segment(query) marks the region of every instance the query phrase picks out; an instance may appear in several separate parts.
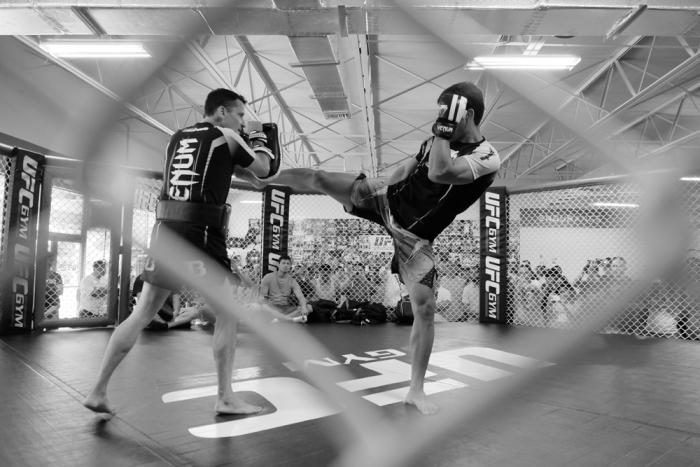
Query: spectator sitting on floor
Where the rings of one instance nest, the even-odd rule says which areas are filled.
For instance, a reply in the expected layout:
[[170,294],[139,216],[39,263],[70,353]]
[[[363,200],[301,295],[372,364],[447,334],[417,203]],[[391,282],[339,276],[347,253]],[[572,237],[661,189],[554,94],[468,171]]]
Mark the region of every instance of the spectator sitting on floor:
[[63,293],[63,280],[61,275],[56,270],[56,255],[51,255],[48,259],[48,269],[46,279],[45,299],[44,312],[44,317],[48,319],[54,319],[59,318],[60,301],[60,297]]
[[338,298],[338,289],[336,281],[333,275],[331,266],[327,264],[321,264],[318,268],[318,274],[313,281],[313,300],[326,300],[336,302]]
[[477,274],[475,268],[468,268],[466,272],[466,283],[463,289],[461,297],[461,301],[464,308],[464,313],[458,321],[467,321],[471,318],[478,319],[480,310],[479,309],[480,304],[479,301],[479,287]]
[[450,291],[445,287],[441,285],[441,279],[439,275],[435,280],[436,298],[436,311],[444,317],[445,314],[448,313],[452,306],[452,295]]
[[292,275],[299,285],[300,288],[304,297],[309,299],[313,297],[314,293],[314,287],[312,283],[310,273],[309,275],[309,270],[306,266],[299,264],[294,266]]
[[[277,312],[274,319],[283,319],[301,323],[307,322],[307,314],[311,311],[311,307],[308,305],[299,285],[290,273],[292,266],[292,261],[289,256],[284,255],[280,257],[277,271],[270,272],[263,277],[260,288],[261,295],[268,304],[272,305],[273,311]],[[298,305],[292,303],[291,296],[295,296],[298,301]]]
[[98,260],[93,263],[93,271],[82,280],[80,284],[79,301],[79,311],[78,316],[81,318],[88,318],[105,316],[107,312],[107,296],[108,292],[106,276],[107,264],[105,260]]
[[341,291],[340,306],[344,305],[348,308],[355,308],[358,303],[367,302],[371,301],[376,290],[375,286],[368,280],[362,263],[357,262],[351,263],[351,273],[341,285]]
[[181,327],[182,321],[178,320],[176,323],[176,319],[181,313],[181,302],[179,293],[171,293],[166,300],[161,308],[154,317],[152,321],[146,326],[146,329],[151,330],[167,330],[176,327]]

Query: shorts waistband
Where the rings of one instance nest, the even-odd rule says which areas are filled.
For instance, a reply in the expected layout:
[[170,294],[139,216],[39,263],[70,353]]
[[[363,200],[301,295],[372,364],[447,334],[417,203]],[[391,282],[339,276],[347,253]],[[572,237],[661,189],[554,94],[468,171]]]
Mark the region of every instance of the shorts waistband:
[[231,206],[227,204],[221,205],[214,205],[202,203],[196,203],[168,200],[161,200],[158,205],[156,211],[156,217],[157,221],[178,222],[211,226],[217,228],[227,228],[231,210]]

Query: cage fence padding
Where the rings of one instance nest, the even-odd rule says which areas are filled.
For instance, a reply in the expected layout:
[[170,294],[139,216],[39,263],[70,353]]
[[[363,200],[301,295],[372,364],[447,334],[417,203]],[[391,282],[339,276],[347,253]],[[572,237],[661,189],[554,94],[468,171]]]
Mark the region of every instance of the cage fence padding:
[[[643,228],[641,214],[644,194],[637,183],[627,182],[514,193],[509,196],[508,230],[508,324],[552,328],[578,328],[634,287],[642,274],[648,254],[643,249],[640,237]],[[695,240],[678,272],[668,277],[660,277],[647,289],[602,327],[599,332],[645,336],[659,336],[692,339],[700,336],[700,327],[698,291],[700,287],[700,257],[698,253],[700,198],[700,184],[680,182],[680,201],[691,226]]]

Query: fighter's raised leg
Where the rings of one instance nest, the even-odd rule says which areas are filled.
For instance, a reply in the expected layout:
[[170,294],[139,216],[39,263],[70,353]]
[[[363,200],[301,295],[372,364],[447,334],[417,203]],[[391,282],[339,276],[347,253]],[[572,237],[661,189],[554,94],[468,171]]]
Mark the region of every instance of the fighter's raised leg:
[[276,176],[270,179],[261,180],[248,174],[240,173],[237,172],[237,176],[251,182],[256,188],[261,189],[270,184],[287,186],[298,192],[319,192],[328,195],[340,203],[348,210],[352,210],[351,195],[352,187],[358,175],[355,174],[340,172],[331,172],[306,168],[294,168],[280,171]]

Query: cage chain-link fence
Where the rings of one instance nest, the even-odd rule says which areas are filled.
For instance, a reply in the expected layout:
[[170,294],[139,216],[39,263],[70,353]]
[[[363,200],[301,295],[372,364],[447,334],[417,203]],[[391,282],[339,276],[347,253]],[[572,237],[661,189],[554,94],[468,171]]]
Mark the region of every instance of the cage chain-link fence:
[[51,206],[49,214],[49,239],[47,263],[47,280],[45,292],[44,315],[45,319],[65,319],[78,317],[80,308],[80,284],[85,272],[81,261],[84,243],[82,232],[84,221],[84,197],[74,186],[72,180],[61,178],[48,178],[49,184],[44,188],[50,190],[51,198]]
[[[394,252],[392,240],[382,226],[344,213],[341,206],[329,197],[320,195],[293,195],[290,204],[290,219],[289,252],[293,260],[293,275],[300,285],[307,300],[328,299],[340,304],[346,299],[359,302],[369,301],[385,305],[389,310],[390,317],[402,294],[406,294],[396,276],[390,273],[390,263]],[[436,239],[433,246],[438,265],[439,277],[436,292],[438,318],[450,321],[476,321],[478,317],[478,291],[477,274],[479,255],[478,219],[473,215],[471,218],[458,218]]]
[[[1,229],[0,234],[0,270],[4,270],[5,266],[4,262],[6,257],[6,253],[9,231],[9,208],[10,196],[12,185],[12,176],[14,168],[14,158],[4,155],[0,157],[0,197],[0,220],[3,224],[0,224]],[[0,295],[0,303],[4,303],[2,295]]]
[[[576,328],[631,289],[641,274],[646,253],[640,250],[640,207],[643,195],[636,183],[617,183],[516,193],[509,196],[508,228],[509,232],[508,324],[555,328]],[[690,250],[684,271],[671,278],[659,279],[644,293],[608,322],[601,332],[649,336],[696,338],[700,333],[697,291],[700,287],[697,255]],[[697,237],[700,200],[698,183],[681,185],[681,198]]]

